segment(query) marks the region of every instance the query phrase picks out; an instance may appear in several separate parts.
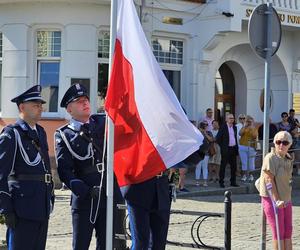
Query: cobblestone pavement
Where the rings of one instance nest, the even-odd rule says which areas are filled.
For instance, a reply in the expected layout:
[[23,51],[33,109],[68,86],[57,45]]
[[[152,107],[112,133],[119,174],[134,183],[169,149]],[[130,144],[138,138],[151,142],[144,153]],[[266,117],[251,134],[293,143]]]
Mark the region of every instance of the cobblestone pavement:
[[[258,194],[245,194],[243,195],[232,195],[233,202],[232,207],[232,249],[259,249],[260,243],[260,206]],[[70,191],[56,191],[56,199],[55,210],[51,217],[50,221],[47,245],[47,250],[67,250],[71,249],[71,241],[72,235],[71,220],[69,202]],[[200,196],[198,197],[177,199],[177,202],[172,204],[172,209],[177,209],[208,212],[218,212],[222,213],[224,210],[224,196]],[[177,215],[172,215],[171,217],[168,240],[188,243],[192,243],[190,232],[191,224],[196,218],[195,216]],[[210,218],[205,221],[201,227],[201,231],[200,236],[204,243],[211,245],[220,246],[224,246],[224,220],[217,218]],[[300,249],[300,191],[296,189],[293,193],[294,211],[293,209],[294,223],[294,236],[293,234],[294,249]],[[271,249],[271,242],[270,231],[267,229],[267,249]],[[170,250],[185,249],[187,250],[192,248],[176,246],[166,246]],[[5,231],[5,227],[0,225],[0,240],[4,240]],[[95,249],[95,240],[93,239],[90,249]]]

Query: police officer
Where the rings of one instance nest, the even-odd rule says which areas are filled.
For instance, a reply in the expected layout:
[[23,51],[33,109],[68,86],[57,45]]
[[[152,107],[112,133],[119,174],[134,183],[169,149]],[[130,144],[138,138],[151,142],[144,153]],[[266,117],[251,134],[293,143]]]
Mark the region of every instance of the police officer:
[[121,188],[122,193],[127,203],[128,214],[129,216],[130,229],[132,240],[132,250],[146,250],[150,249],[155,250],[161,250],[165,249],[168,230],[170,211],[171,200],[170,199],[169,184],[168,177],[166,172],[163,172],[158,175],[141,183],[127,186]]
[[41,85],[36,85],[20,95],[10,100],[18,105],[19,113],[19,118],[15,124],[5,127],[0,136],[0,213],[4,215],[6,224],[8,228],[7,235],[7,241],[9,250],[40,250],[45,249],[47,235],[49,215],[53,207],[54,197],[47,141],[45,130],[37,123],[41,118],[42,106],[45,102],[41,96]]
[[[57,130],[55,134],[56,146],[56,153],[59,178],[72,190],[72,197],[71,201],[72,211],[73,235],[73,249],[78,250],[88,250],[94,228],[96,232],[97,249],[104,250],[106,241],[106,175],[103,152],[103,144],[105,125],[105,116],[99,114],[91,115],[90,103],[86,89],[81,84],[75,84],[68,89],[63,97],[60,106],[65,108],[72,117],[68,124]],[[115,201],[119,201],[122,197],[119,188],[115,181],[114,188]],[[118,222],[121,226],[123,222]]]

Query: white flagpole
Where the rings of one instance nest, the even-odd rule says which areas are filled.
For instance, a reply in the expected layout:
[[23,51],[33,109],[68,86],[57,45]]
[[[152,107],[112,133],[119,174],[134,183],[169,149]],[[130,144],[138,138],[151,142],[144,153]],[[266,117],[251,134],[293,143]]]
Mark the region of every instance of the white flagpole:
[[[106,250],[113,250],[113,171],[114,161],[113,163],[114,155],[114,125],[111,119],[108,116],[108,132],[107,155],[107,208],[106,231]],[[111,0],[111,6],[110,29],[110,37],[109,72],[109,78],[110,78],[112,66],[112,61],[114,52],[116,35],[117,19],[117,0]]]

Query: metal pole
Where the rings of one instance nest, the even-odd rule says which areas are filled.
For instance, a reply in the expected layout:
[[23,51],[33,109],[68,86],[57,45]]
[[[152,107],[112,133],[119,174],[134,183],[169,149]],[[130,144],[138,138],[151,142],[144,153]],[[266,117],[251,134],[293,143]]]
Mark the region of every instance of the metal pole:
[[[267,16],[267,48],[265,48],[266,52],[265,69],[265,73],[264,96],[264,121],[263,142],[263,158],[268,153],[269,149],[269,124],[270,102],[270,69],[271,65],[272,47],[272,14],[273,12],[272,3],[269,2],[267,3],[268,9],[265,13]],[[266,218],[262,208],[262,226],[261,231],[262,229],[261,240],[261,250],[265,250],[266,248]]]
[[224,221],[225,219],[224,228],[224,242],[225,250],[231,250],[231,218],[232,206],[231,193],[230,191],[226,191],[225,194],[225,201],[224,199],[225,208]]
[[142,25],[143,11],[145,4],[145,0],[141,0],[140,10],[139,17],[141,23]]
[[[114,163],[113,165],[114,151],[114,125],[111,119],[108,116],[108,127],[107,162],[107,207],[106,230],[106,250],[113,250],[113,210],[114,212],[113,203],[113,180],[114,182],[113,173],[113,169]],[[111,0],[111,5],[110,28],[110,48],[109,71],[109,77],[110,77],[112,66],[112,60],[114,52],[116,35],[117,21],[117,0]]]

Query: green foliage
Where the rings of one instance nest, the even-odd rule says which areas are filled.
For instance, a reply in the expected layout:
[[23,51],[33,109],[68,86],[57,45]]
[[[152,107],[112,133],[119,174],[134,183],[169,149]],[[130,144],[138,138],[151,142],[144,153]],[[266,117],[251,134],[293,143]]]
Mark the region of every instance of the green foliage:
[[2,215],[0,215],[0,224],[4,224],[5,223],[4,218],[4,216]]
[[179,169],[177,169],[175,173],[174,181],[176,184],[177,186],[179,182],[179,175],[180,177],[179,173]]

